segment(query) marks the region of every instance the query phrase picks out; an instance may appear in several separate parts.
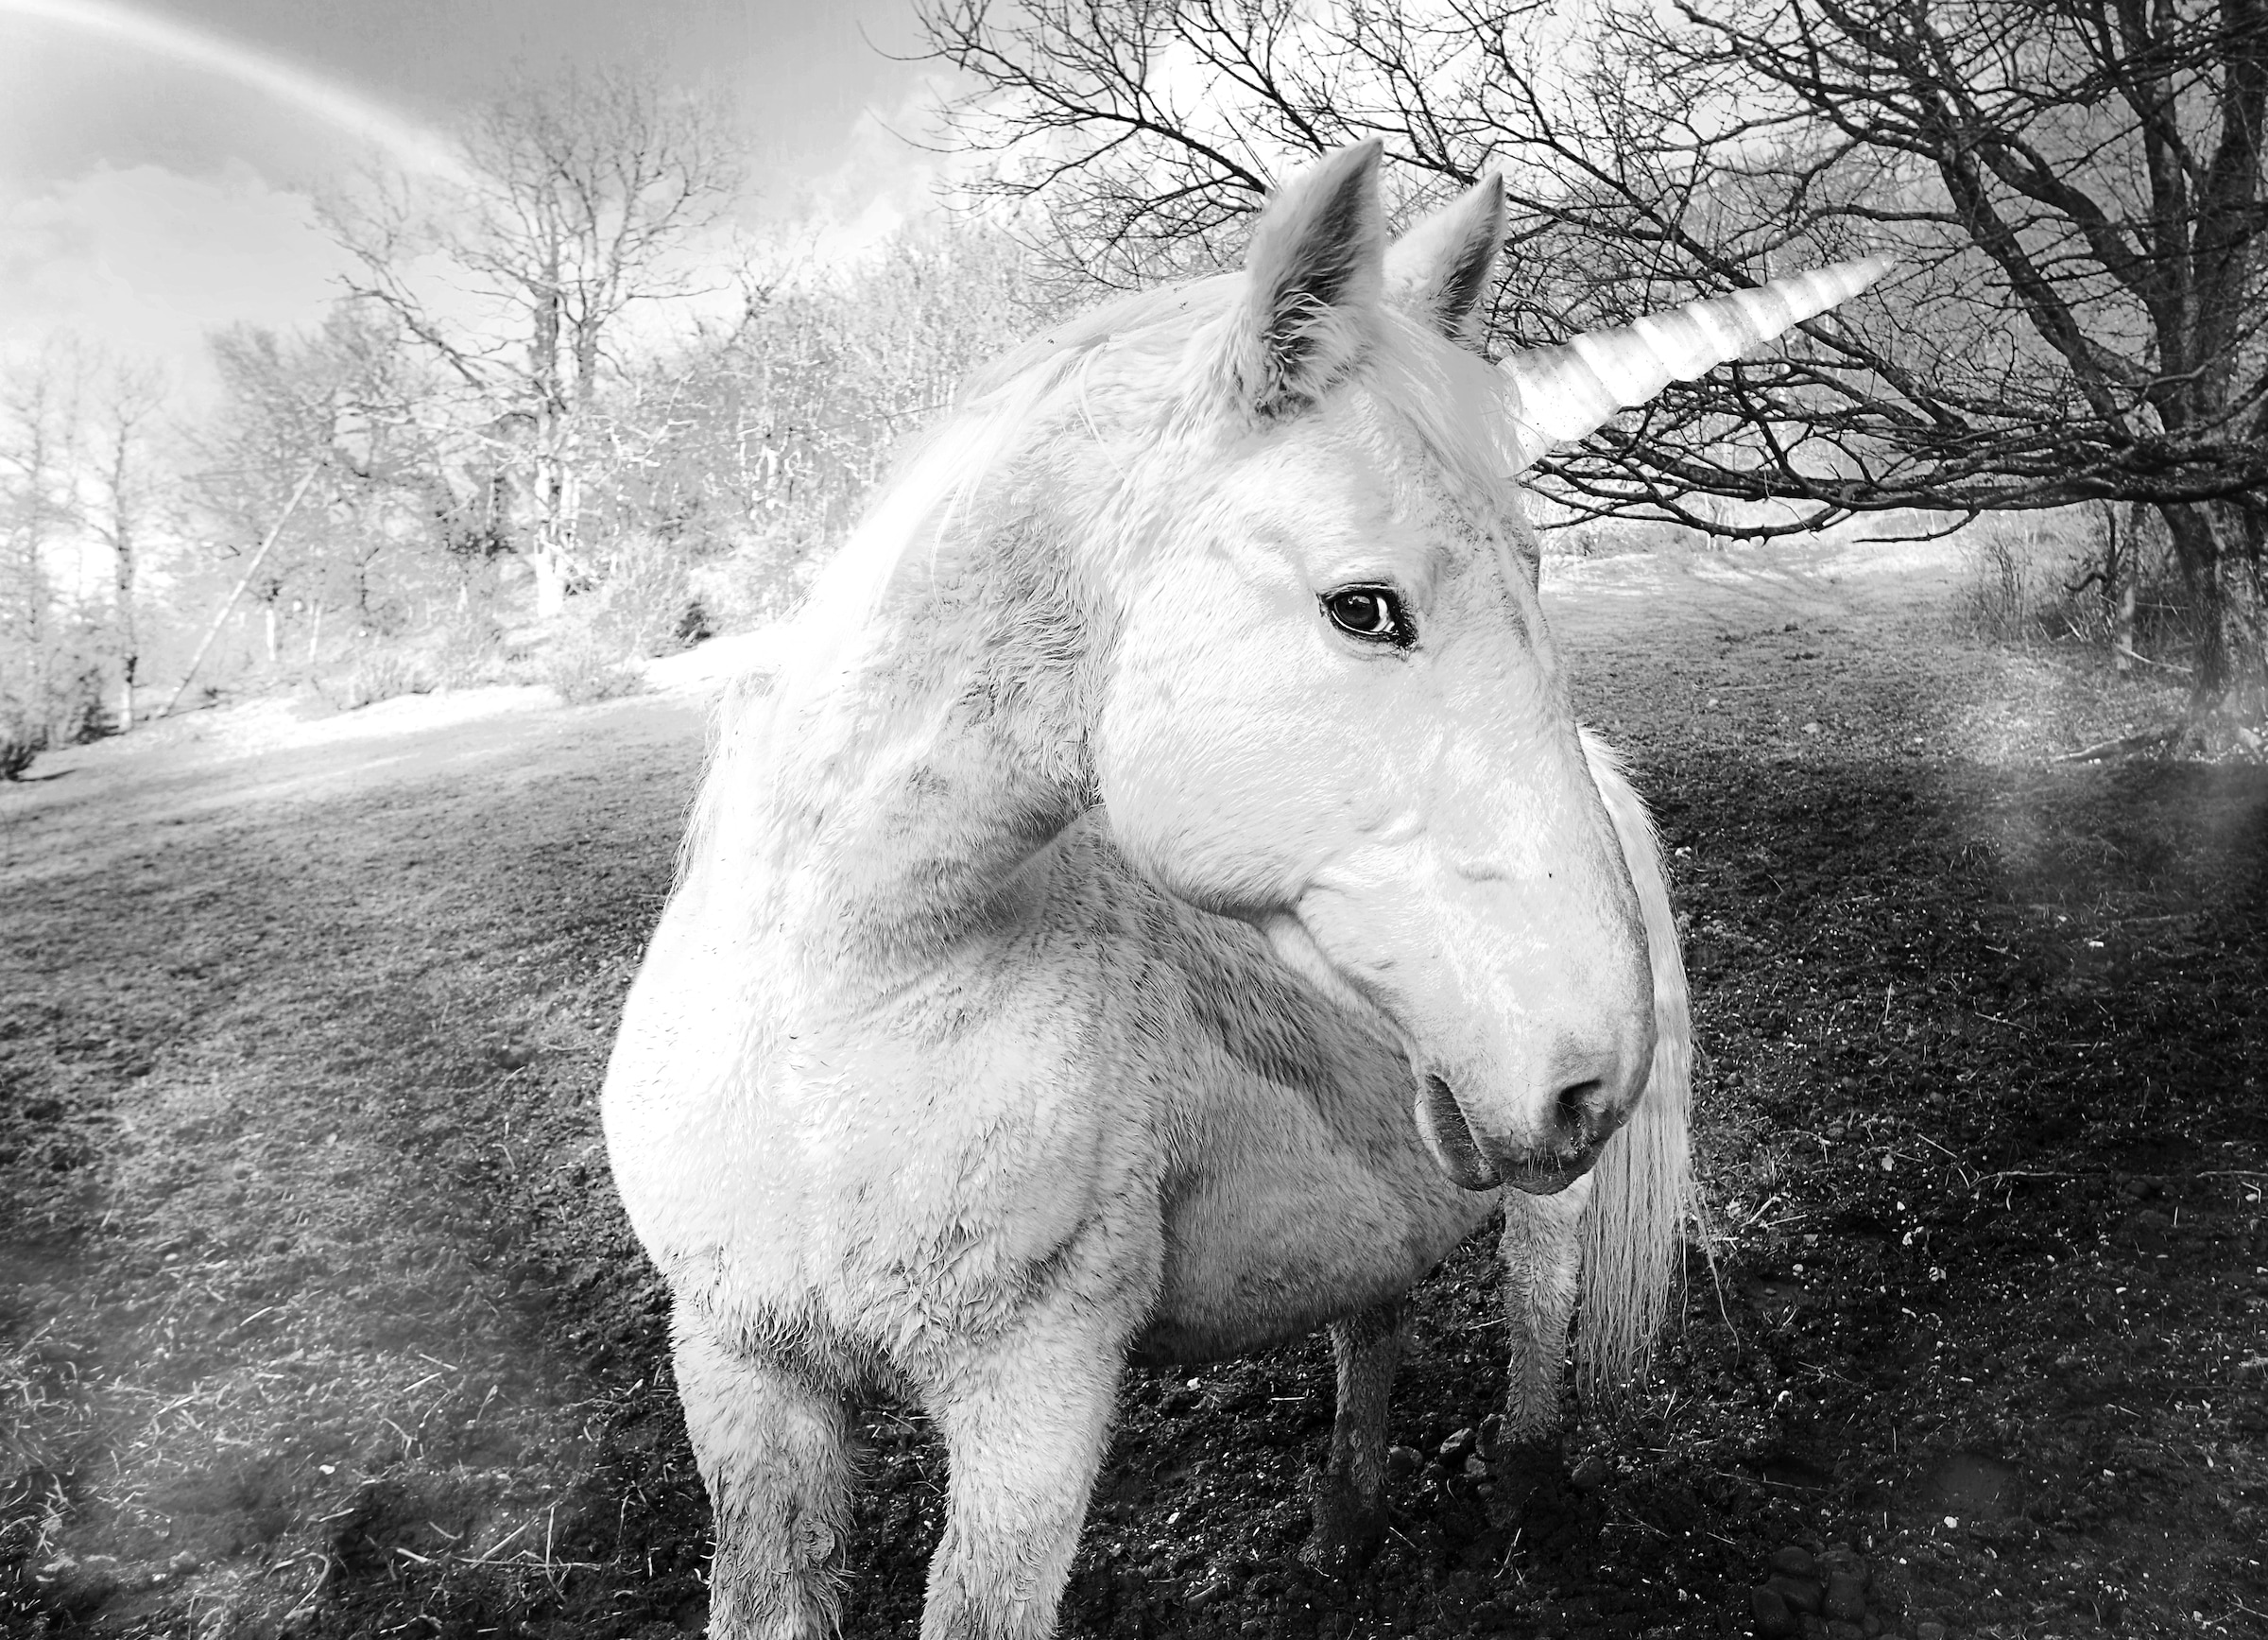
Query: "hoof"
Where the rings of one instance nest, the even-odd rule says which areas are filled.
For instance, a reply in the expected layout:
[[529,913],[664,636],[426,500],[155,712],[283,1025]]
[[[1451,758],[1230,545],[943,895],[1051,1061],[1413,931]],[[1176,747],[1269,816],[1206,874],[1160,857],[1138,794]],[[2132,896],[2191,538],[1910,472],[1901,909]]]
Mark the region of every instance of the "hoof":
[[1327,1579],[1337,1580],[1349,1576],[1369,1561],[1384,1536],[1387,1525],[1386,1511],[1374,1499],[1364,1499],[1350,1488],[1311,1471],[1308,1480],[1314,1525],[1311,1534],[1297,1553],[1299,1562]]
[[1300,1563],[1326,1580],[1337,1581],[1352,1577],[1372,1559],[1384,1534],[1385,1515],[1379,1510],[1371,1520],[1358,1523],[1342,1531],[1327,1531],[1319,1525],[1298,1550],[1297,1557]]
[[1570,1480],[1563,1454],[1556,1440],[1538,1441],[1509,1441],[1497,1446],[1488,1461],[1494,1483],[1488,1509],[1491,1525],[1504,1528],[1516,1527],[1536,1513],[1538,1507],[1565,1492]]

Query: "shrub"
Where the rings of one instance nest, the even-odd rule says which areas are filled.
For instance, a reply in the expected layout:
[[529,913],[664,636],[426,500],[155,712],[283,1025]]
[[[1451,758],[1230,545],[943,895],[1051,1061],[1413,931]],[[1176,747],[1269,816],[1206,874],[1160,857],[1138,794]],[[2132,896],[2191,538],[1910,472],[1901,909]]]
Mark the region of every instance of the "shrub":
[[2019,642],[2037,635],[2040,604],[2047,578],[2035,564],[2041,546],[2036,532],[2007,527],[1996,522],[1971,527],[1962,538],[1968,577],[1964,592],[1969,617],[1980,634],[2001,642]]
[[541,680],[554,689],[567,705],[578,705],[620,698],[641,691],[646,682],[641,668],[593,631],[586,630],[563,635],[541,667]]
[[355,658],[337,686],[336,702],[342,710],[351,711],[400,696],[430,693],[438,684],[432,670],[423,657],[392,647],[372,647]]
[[625,533],[608,555],[609,570],[596,600],[599,610],[593,624],[627,654],[651,657],[679,651],[713,634],[713,623],[694,587],[689,553],[672,543],[641,533]]
[[834,544],[798,535],[785,528],[748,532],[726,554],[695,566],[690,576],[695,601],[718,630],[747,630],[787,618],[800,606],[812,583],[828,560]]
[[439,687],[463,688],[505,681],[508,668],[508,649],[501,630],[492,617],[483,614],[454,617],[444,622],[428,647]]
[[105,734],[112,725],[105,699],[106,665],[99,633],[94,627],[74,625],[46,635],[0,678],[0,779],[19,780],[37,753],[49,748],[75,744]]
[[2196,645],[2201,627],[2161,525],[2145,510],[2122,506],[2115,514],[2098,506],[2011,519],[1986,519],[1966,529],[1960,538],[1968,569],[1962,596],[1974,629],[1989,639],[2004,643],[2073,642],[2102,651],[2116,651],[2121,644],[2121,602],[2130,591],[2134,603],[2129,637],[2148,665],[2180,670],[2178,665],[2150,659],[2151,651],[2185,653]]
[[12,714],[0,712],[0,780],[14,781],[21,778],[44,744],[44,738],[27,722]]

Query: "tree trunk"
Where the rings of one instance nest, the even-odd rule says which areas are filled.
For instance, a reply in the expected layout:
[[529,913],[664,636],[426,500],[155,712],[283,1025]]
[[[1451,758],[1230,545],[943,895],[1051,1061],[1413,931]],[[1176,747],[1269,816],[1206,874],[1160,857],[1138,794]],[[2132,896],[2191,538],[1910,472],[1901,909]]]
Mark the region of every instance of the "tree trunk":
[[118,728],[121,734],[131,733],[135,724],[135,690],[139,661],[138,626],[134,615],[130,574],[122,574],[119,584],[122,651],[120,658],[122,679]]
[[2268,749],[2268,604],[2258,576],[2241,560],[2223,560],[2214,579],[2215,597],[2205,613],[2209,623],[2204,647],[2213,664],[2199,666],[2197,689],[2192,702],[2191,736],[2201,752],[2259,760]]
[[560,614],[564,607],[566,577],[561,556],[555,547],[540,541],[528,552],[528,560],[534,578],[535,596],[535,615],[538,620],[549,620]]
[[136,604],[136,587],[139,564],[135,479],[133,431],[136,423],[127,419],[132,411],[122,397],[111,444],[107,484],[109,502],[109,539],[113,554],[113,583],[120,639],[121,698],[117,722],[119,733],[131,733],[135,722],[134,692],[139,662],[139,636]]
[[538,418],[531,475],[533,513],[532,544],[527,555],[534,574],[537,619],[546,621],[562,613],[574,562],[576,527],[576,497],[573,482],[574,433],[571,416],[561,410],[547,407]]
[[2197,623],[2194,684],[2183,747],[2205,756],[2259,760],[2268,750],[2268,580],[2263,579],[2262,546],[2268,543],[2268,510],[2240,503],[2195,503],[2163,509]]
[[2110,634],[2115,671],[2122,677],[2131,673],[2135,663],[2134,620],[2139,572],[2138,550],[2139,536],[2132,508],[2106,501],[2101,504],[2105,546],[2101,566],[2100,594],[2104,615]]

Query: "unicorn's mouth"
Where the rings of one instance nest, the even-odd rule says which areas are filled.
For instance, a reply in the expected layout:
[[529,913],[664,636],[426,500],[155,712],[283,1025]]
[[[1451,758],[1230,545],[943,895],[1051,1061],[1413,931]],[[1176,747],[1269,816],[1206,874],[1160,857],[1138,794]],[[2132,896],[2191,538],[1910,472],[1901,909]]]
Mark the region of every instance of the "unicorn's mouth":
[[1504,1182],[1497,1167],[1487,1158],[1448,1083],[1438,1076],[1426,1076],[1415,1110],[1418,1128],[1438,1169],[1453,1183],[1464,1189],[1476,1192],[1495,1188]]
[[1419,1133],[1439,1171],[1460,1188],[1475,1192],[1508,1186],[1529,1195],[1558,1194],[1589,1171],[1599,1154],[1596,1146],[1541,1163],[1529,1160],[1507,1164],[1489,1157],[1447,1082],[1438,1076],[1427,1075],[1417,1101],[1416,1119]]
[[1505,1171],[1503,1182],[1508,1186],[1529,1195],[1543,1196],[1560,1193],[1589,1171],[1597,1153],[1590,1150],[1568,1165],[1557,1168],[1528,1167]]

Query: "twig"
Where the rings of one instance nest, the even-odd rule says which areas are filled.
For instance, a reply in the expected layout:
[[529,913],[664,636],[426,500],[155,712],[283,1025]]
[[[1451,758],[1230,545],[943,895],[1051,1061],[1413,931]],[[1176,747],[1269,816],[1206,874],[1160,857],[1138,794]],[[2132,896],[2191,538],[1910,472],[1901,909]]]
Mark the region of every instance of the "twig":
[[[1973,1187],[1973,1181],[1964,1161],[1959,1155],[1925,1133],[1916,1131],[1915,1136],[1941,1151],[1952,1164],[1955,1169],[1963,1175],[1965,1187]],[[1993,1016],[1982,1015],[1988,1018]]]
[[2148,665],[2171,671],[2183,676],[2191,676],[2193,668],[2177,664],[2159,661],[2139,653],[2130,646],[2122,645],[2117,647],[2117,653]]
[[484,1551],[474,1563],[485,1563],[507,1544],[525,1530],[530,1523],[524,1520],[519,1527]]
[[2036,1036],[2038,1032],[2019,1022],[1974,1010],[1974,1016],[2016,1030],[2022,1034]]
[[2057,757],[2053,761],[2060,763],[2085,762],[2172,744],[2182,732],[2181,725],[2162,726],[2100,742],[2079,751]]
[[283,1620],[283,1626],[287,1628],[304,1612],[311,1609],[317,1596],[329,1580],[332,1569],[332,1563],[328,1556],[323,1556],[317,1579]]

